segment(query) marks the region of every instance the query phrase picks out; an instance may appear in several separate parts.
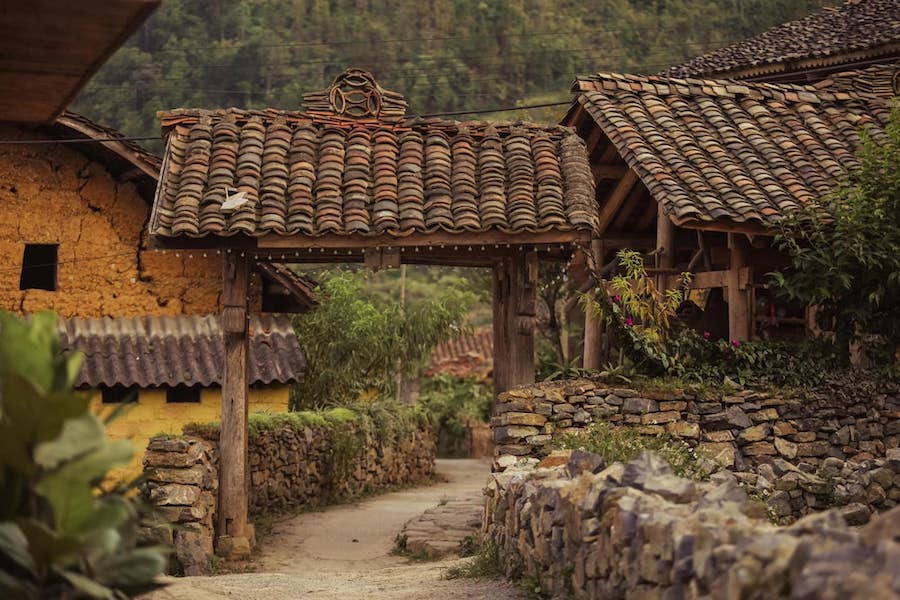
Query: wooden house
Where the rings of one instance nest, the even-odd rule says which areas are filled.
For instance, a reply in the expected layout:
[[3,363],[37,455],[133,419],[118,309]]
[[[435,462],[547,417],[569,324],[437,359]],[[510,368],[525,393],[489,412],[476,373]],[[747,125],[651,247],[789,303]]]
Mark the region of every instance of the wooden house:
[[[890,111],[890,97],[897,95],[896,51],[900,38],[900,4],[878,0],[863,0],[773,29],[759,37],[699,58],[655,76],[603,73],[578,79],[574,85],[576,100],[564,120],[585,139],[595,180],[599,212],[598,235],[592,243],[598,270],[611,262],[617,248],[627,247],[645,252],[658,283],[673,288],[681,271],[693,272],[692,297],[700,305],[687,320],[716,337],[735,340],[772,339],[801,336],[814,326],[811,309],[780,300],[767,285],[767,273],[787,267],[788,258],[773,246],[773,225],[794,207],[826,195],[856,162],[860,128],[867,128],[876,139],[883,135]],[[599,367],[598,323],[586,325],[585,366]],[[815,35],[836,26],[839,35],[822,38]],[[754,81],[710,78],[745,74]],[[864,69],[846,70],[866,60]],[[770,75],[779,83],[761,81]],[[813,80],[811,84],[782,83]]]

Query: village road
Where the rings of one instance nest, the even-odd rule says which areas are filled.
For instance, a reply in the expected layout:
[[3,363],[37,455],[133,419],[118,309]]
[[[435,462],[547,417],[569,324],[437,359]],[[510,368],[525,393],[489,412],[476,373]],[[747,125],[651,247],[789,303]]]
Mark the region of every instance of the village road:
[[406,522],[446,499],[478,490],[485,484],[489,470],[488,463],[474,460],[438,460],[437,471],[447,482],[382,495],[359,502],[286,518],[275,523],[273,532],[267,537],[253,563],[254,572],[206,577],[166,578],[169,587],[142,597],[146,600],[291,600],[295,599],[352,600],[458,600],[467,599],[514,600],[522,597],[516,588],[504,580],[468,579],[446,580],[442,577],[448,567],[459,563],[461,559],[447,559],[433,562],[412,560],[392,554],[395,537]]

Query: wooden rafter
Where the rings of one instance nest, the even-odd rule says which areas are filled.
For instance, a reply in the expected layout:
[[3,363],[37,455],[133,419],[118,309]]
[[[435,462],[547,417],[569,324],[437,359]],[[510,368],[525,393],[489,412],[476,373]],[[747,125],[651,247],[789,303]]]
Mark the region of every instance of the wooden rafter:
[[617,213],[625,199],[637,182],[638,180],[637,174],[632,170],[628,170],[604,200],[600,209],[597,231],[601,236],[607,229]]

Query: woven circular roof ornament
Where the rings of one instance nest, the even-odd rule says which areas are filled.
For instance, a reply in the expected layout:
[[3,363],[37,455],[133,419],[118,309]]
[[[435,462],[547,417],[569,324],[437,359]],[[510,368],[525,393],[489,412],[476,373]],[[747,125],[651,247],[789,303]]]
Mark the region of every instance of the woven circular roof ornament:
[[350,68],[341,73],[327,90],[304,94],[304,104],[309,113],[322,114],[330,114],[353,119],[375,118],[385,120],[403,118],[407,105],[402,95],[383,89],[369,72],[356,68]]

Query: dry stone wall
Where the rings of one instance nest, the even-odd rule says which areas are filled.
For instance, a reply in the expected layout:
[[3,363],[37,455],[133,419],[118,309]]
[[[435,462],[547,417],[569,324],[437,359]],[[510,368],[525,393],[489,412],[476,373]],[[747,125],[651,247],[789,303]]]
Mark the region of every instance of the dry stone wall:
[[900,598],[900,507],[881,515],[862,529],[849,527],[837,511],[818,512],[783,528],[767,523],[763,507],[749,498],[732,473],[722,470],[706,483],[677,478],[663,460],[650,452],[627,464],[604,465],[599,456],[576,452],[565,464],[551,468],[523,468],[520,464],[493,476],[488,488],[482,533],[495,544],[501,566],[510,577],[534,580],[549,597],[604,599],[770,599],[783,598],[828,600]]
[[844,506],[851,522],[865,522],[871,512],[887,510],[900,503],[900,478],[896,472],[900,459],[900,391],[895,384],[876,385],[866,381],[828,387],[789,396],[746,390],[711,398],[686,390],[643,390],[610,386],[589,379],[538,384],[500,394],[492,421],[495,445],[495,470],[501,470],[523,458],[543,458],[552,450],[554,437],[582,431],[597,421],[633,426],[646,435],[670,434],[696,449],[698,453],[735,472],[744,486],[768,501],[774,517],[785,522],[830,506]]
[[[348,424],[336,438],[332,428],[323,425],[303,427],[285,426],[264,430],[251,437],[249,447],[251,516],[267,512],[318,506],[332,501],[386,488],[417,483],[427,479],[434,473],[435,441],[430,427],[423,424],[401,435],[383,440],[356,425]],[[148,479],[143,492],[160,510],[160,523],[148,524],[145,533],[150,537],[175,546],[176,563],[172,570],[188,575],[207,574],[211,571],[218,481],[217,431],[206,429],[178,438],[152,438],[143,462]]]

